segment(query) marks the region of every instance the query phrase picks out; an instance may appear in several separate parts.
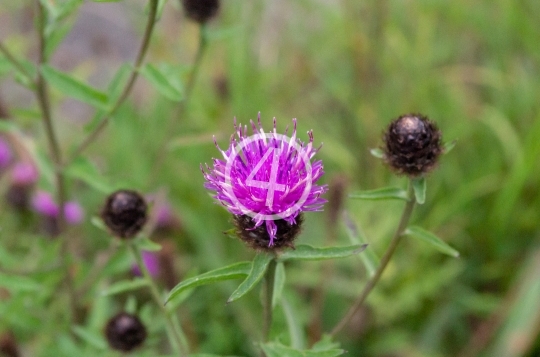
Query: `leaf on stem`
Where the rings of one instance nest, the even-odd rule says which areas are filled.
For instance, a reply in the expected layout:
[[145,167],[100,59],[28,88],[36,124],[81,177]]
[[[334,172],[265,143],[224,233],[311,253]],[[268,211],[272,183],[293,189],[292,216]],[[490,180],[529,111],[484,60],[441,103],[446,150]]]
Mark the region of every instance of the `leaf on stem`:
[[268,342],[270,343],[261,344],[261,347],[267,357],[281,357],[285,356],[290,357],[334,357],[339,356],[345,353],[346,351],[342,349],[337,348],[323,349],[301,350],[295,349],[281,344],[276,342]]
[[411,180],[413,189],[414,190],[415,198],[418,204],[423,204],[425,203],[426,193],[426,181],[424,177],[420,177],[422,178],[413,179]]
[[411,226],[405,230],[404,235],[411,236],[420,240],[429,243],[433,247],[439,251],[445,254],[449,255],[453,257],[459,257],[460,253],[434,234],[419,227],[415,226]]
[[452,140],[452,141],[444,143],[443,146],[443,154],[446,154],[450,152],[455,146],[457,142],[457,140]]
[[110,296],[129,291],[137,290],[141,288],[149,285],[147,280],[143,278],[139,278],[131,280],[124,280],[117,282],[113,284],[109,287],[101,292],[101,296]]
[[243,278],[247,276],[250,273],[252,262],[240,262],[231,265],[213,270],[182,281],[173,288],[166,299],[166,303],[174,299],[178,296],[185,290],[197,287],[198,286],[228,280]]
[[113,187],[107,182],[104,176],[100,173],[95,165],[87,158],[82,156],[76,158],[65,170],[66,175],[74,178],[79,179],[84,182],[90,187],[96,190],[101,193],[109,193],[113,191]]
[[272,307],[274,308],[281,300],[282,295],[285,284],[286,279],[286,275],[284,265],[282,262],[278,262],[276,268],[274,280],[274,286],[272,298]]
[[367,247],[367,243],[362,245],[355,245],[340,247],[332,247],[318,248],[307,245],[298,245],[296,249],[287,251],[278,256],[278,261],[281,262],[291,260],[322,260],[342,258],[348,257],[362,252]]
[[99,350],[104,350],[108,348],[107,343],[100,333],[98,333],[82,326],[73,326],[72,329],[73,333],[79,337],[82,340]]
[[251,267],[249,274],[246,278],[231,295],[227,301],[228,304],[240,298],[253,289],[258,282],[262,279],[271,260],[274,259],[274,255],[263,253],[259,253],[252,262]]
[[6,289],[12,292],[15,291],[28,291],[32,292],[34,291],[38,291],[42,289],[42,285],[37,282],[29,277],[21,276],[17,276],[5,274],[0,272],[0,276],[1,286]]
[[385,155],[383,150],[379,148],[373,148],[375,149],[370,149],[370,153],[375,157],[380,159],[384,159]]
[[374,189],[376,190],[361,191],[357,193],[350,194],[349,197],[354,199],[373,200],[377,200],[398,199],[408,201],[409,199],[406,191],[402,189],[393,187],[386,187],[388,188]]
[[155,251],[160,251],[163,247],[159,244],[150,240],[150,239],[145,237],[143,238],[136,239],[135,243],[138,247],[141,250],[154,252]]
[[[344,211],[343,218],[349,238],[352,243],[359,244],[367,244],[367,240],[360,231],[356,223],[352,220],[347,211]],[[367,247],[364,254],[359,255],[370,277],[374,275],[376,270],[379,265],[379,259],[371,247]]]
[[89,104],[95,107],[103,109],[107,109],[108,99],[107,95],[104,93],[75,78],[52,67],[47,65],[42,65],[41,73],[47,81],[50,84],[64,94]]
[[183,97],[183,94],[181,90],[175,86],[170,76],[168,76],[162,71],[155,66],[151,64],[147,64],[140,69],[140,73],[153,85],[158,92],[169,99],[173,101],[181,101]]

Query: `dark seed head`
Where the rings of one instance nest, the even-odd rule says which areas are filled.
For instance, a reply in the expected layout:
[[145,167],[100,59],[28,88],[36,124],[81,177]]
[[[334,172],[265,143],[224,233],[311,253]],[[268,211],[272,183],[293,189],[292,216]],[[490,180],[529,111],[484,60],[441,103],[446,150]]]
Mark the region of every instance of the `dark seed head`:
[[294,241],[300,233],[303,220],[303,215],[300,213],[296,218],[296,223],[291,225],[286,221],[282,219],[273,221],[277,227],[277,231],[273,246],[269,246],[270,238],[264,223],[254,229],[255,224],[254,220],[249,215],[235,215],[233,218],[237,236],[249,246],[255,250],[272,251],[278,251],[286,248],[290,248],[294,249]]
[[436,125],[426,117],[419,114],[408,114],[399,117],[390,124],[384,136],[385,146],[385,158],[390,167],[399,174],[403,174],[411,177],[415,177],[429,172],[436,166],[438,158],[442,152],[441,139],[441,134]]
[[111,348],[124,352],[128,352],[142,345],[147,336],[146,328],[145,327],[137,316],[122,312],[118,314],[109,320],[106,326],[105,331],[106,338]]
[[147,205],[143,197],[135,191],[129,190],[120,190],[111,194],[107,199],[101,214],[102,219],[113,234],[121,238],[133,238],[142,228],[147,220]]
[[220,4],[219,0],[182,0],[182,1],[187,17],[201,24],[206,22],[216,15],[219,9]]

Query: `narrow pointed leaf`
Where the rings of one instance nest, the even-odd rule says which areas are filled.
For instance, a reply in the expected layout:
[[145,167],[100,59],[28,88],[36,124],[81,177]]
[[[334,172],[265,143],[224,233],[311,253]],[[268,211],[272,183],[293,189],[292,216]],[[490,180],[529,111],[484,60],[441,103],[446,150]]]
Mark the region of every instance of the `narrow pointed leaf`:
[[[368,244],[367,240],[361,232],[356,224],[352,220],[347,212],[344,212],[343,217],[346,228],[350,241],[355,244]],[[359,256],[367,271],[370,277],[374,275],[376,270],[379,265],[379,259],[373,250],[373,248],[368,246],[363,254],[360,254]]]
[[450,152],[455,146],[457,142],[457,140],[452,140],[452,141],[444,143],[443,148],[443,153],[446,154]]
[[240,262],[231,265],[213,270],[185,280],[175,286],[171,291],[166,299],[166,303],[170,301],[179,295],[185,290],[193,288],[202,285],[209,284],[226,280],[237,279],[246,277],[250,273],[252,262]]
[[107,105],[108,99],[106,94],[86,84],[81,81],[70,76],[48,65],[43,65],[41,71],[46,80],[54,87],[64,94],[99,108],[106,109]]
[[155,66],[151,64],[146,64],[140,71],[141,74],[157,89],[159,93],[171,100],[176,101],[180,101],[183,97],[182,93],[170,80],[168,76]]
[[113,190],[112,185],[110,185],[94,164],[87,158],[82,156],[75,159],[67,168],[64,172],[70,177],[79,179],[85,183],[89,186],[101,193],[109,193]]
[[436,249],[441,252],[448,255],[455,257],[459,257],[460,253],[434,234],[421,228],[416,226],[412,226],[405,230],[404,234],[413,237],[430,244]]
[[143,238],[137,239],[135,243],[141,250],[148,251],[152,252],[159,251],[163,248],[160,244],[156,243],[145,237],[146,238]]
[[275,276],[274,281],[274,286],[272,300],[272,307],[275,308],[275,307],[281,300],[282,295],[285,284],[286,278],[285,270],[284,265],[282,262],[278,262],[276,268]]
[[260,280],[261,280],[265,273],[270,261],[274,258],[272,255],[264,253],[260,253],[253,260],[249,274],[246,278],[233,293],[232,293],[227,302],[228,303],[232,302],[240,298],[253,289]]
[[374,189],[376,190],[361,191],[348,196],[354,199],[373,200],[377,200],[398,199],[408,201],[409,199],[406,191],[402,189],[393,187],[387,187],[389,188]]
[[94,331],[92,331],[82,326],[72,326],[72,330],[77,336],[90,345],[98,349],[99,350],[103,350],[107,349],[107,344],[105,340],[102,335]]
[[378,148],[375,148],[370,150],[371,155],[372,155],[377,158],[382,159],[385,157],[384,151],[382,149]]
[[355,245],[340,247],[317,248],[309,245],[300,245],[296,247],[296,249],[287,251],[278,257],[278,261],[282,262],[289,260],[322,260],[342,258],[348,257],[362,252],[367,246],[367,243],[362,245]]
[[143,287],[148,286],[148,280],[141,278],[131,280],[125,280],[117,282],[113,284],[108,288],[101,292],[101,296],[107,296],[114,295],[125,292],[137,290]]
[[0,272],[0,287],[4,288],[10,291],[38,291],[44,287],[36,281],[28,277],[22,276],[18,276],[5,274]]
[[414,179],[412,180],[412,184],[415,196],[415,198],[418,204],[423,204],[425,203],[426,193],[426,181],[424,177],[420,177],[422,178]]

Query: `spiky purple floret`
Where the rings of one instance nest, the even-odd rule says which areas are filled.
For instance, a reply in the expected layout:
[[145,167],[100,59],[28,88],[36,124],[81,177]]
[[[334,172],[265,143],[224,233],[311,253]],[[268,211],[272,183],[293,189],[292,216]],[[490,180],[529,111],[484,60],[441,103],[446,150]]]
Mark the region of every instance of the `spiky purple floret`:
[[[214,198],[230,212],[235,215],[241,215],[250,212],[256,227],[265,224],[270,239],[269,246],[272,246],[277,232],[277,227],[274,220],[267,217],[273,214],[291,224],[295,224],[297,215],[303,211],[321,211],[326,200],[319,197],[328,190],[326,185],[315,184],[324,173],[322,161],[310,161],[320,148],[313,148],[313,131],[308,131],[309,141],[306,145],[297,138],[296,118],[292,120],[294,127],[291,137],[286,141],[279,139],[276,130],[276,121],[274,117],[274,130],[265,138],[265,134],[261,125],[259,112],[257,127],[251,120],[252,135],[248,136],[247,126],[237,125],[235,120],[234,125],[236,133],[231,138],[229,148],[224,152],[213,139],[224,159],[213,159],[213,167],[201,168],[206,180],[204,187],[215,192]],[[254,186],[248,184],[248,176],[253,173],[257,165],[263,158],[266,152],[271,148],[278,149],[276,184],[281,185],[281,190],[275,190],[271,204],[267,199],[268,189]],[[273,156],[268,156],[252,178],[260,182],[270,182]],[[227,179],[227,165],[230,165],[230,180]],[[236,148],[240,143],[241,152],[236,153]],[[253,135],[262,135],[253,141]],[[311,163],[311,167],[309,171],[306,162]],[[288,126],[284,135],[287,136]],[[311,185],[308,192],[306,187]]]

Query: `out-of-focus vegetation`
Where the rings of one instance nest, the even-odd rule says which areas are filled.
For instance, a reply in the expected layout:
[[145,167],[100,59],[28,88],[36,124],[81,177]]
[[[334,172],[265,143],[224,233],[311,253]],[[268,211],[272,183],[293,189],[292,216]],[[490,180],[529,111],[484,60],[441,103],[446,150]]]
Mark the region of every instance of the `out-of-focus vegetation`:
[[[184,19],[179,2],[166,1],[148,51],[148,62],[164,73],[171,88],[159,90],[143,76],[104,132],[84,153],[98,168],[97,182],[116,187],[129,187],[168,201],[182,224],[161,238],[172,251],[177,280],[252,257],[254,253],[222,232],[231,228],[230,215],[213,201],[204,188],[199,165],[219,156],[211,135],[225,148],[233,131],[233,117],[245,124],[260,112],[266,128],[275,115],[280,133],[297,117],[300,136],[305,142],[308,129],[313,129],[316,143],[325,143],[318,155],[325,163],[325,183],[346,176],[349,192],[392,185],[403,186],[405,179],[393,176],[368,150],[382,145],[381,133],[390,120],[404,113],[422,112],[438,123],[445,141],[458,140],[455,147],[428,178],[426,204],[417,207],[412,221],[434,232],[462,254],[456,260],[406,238],[363,310],[337,338],[350,356],[540,356],[540,164],[540,2],[534,0],[450,1],[324,0],[223,1],[220,15],[207,26],[208,43],[191,96],[185,106],[173,100],[186,84],[199,42],[199,26]],[[0,291],[0,332],[12,330],[25,355],[56,356],[84,345],[87,355],[99,356],[99,335],[105,320],[125,304],[133,304],[133,297],[101,297],[100,292],[113,282],[129,275],[131,259],[115,254],[116,244],[90,221],[98,215],[106,193],[75,179],[69,185],[69,198],[78,200],[86,210],[85,224],[69,229],[72,269],[86,316],[79,330],[61,318],[67,297],[54,294],[63,272],[57,269],[58,241],[42,237],[36,216],[22,217],[5,203],[0,206],[0,281],[15,271],[32,280],[15,291]],[[145,22],[143,1],[127,0],[114,3],[86,2],[63,22],[67,35],[51,55],[50,64],[106,92],[107,86],[124,61],[133,61]],[[360,291],[368,276],[360,258],[350,258],[330,264],[315,262],[294,263],[287,267],[286,304],[276,309],[272,335],[290,345],[288,317],[299,326],[296,343],[308,343],[334,326]],[[261,309],[257,292],[226,306],[234,282],[195,289],[178,311],[193,351],[226,355],[256,355],[253,341],[260,339]],[[36,101],[18,82],[5,58],[0,56],[2,104],[30,144],[47,153],[46,139]],[[343,205],[376,254],[382,254],[398,221],[402,203],[397,201],[363,201],[347,199]],[[32,1],[2,1],[0,8],[0,39],[19,58],[35,59],[37,39],[32,23]],[[52,89],[53,114],[62,149],[68,153],[83,140],[96,110]],[[319,246],[351,243],[344,225],[339,222],[336,240],[331,242],[327,211],[322,213],[308,213],[300,242]],[[150,332],[149,346],[156,346],[161,326]],[[142,320],[152,321],[154,311],[149,306],[141,312]],[[39,187],[51,190],[51,182],[42,174]],[[149,297],[142,292],[135,297],[141,307]],[[5,174],[0,184],[5,193],[10,178]],[[325,298],[316,297],[322,283]]]

